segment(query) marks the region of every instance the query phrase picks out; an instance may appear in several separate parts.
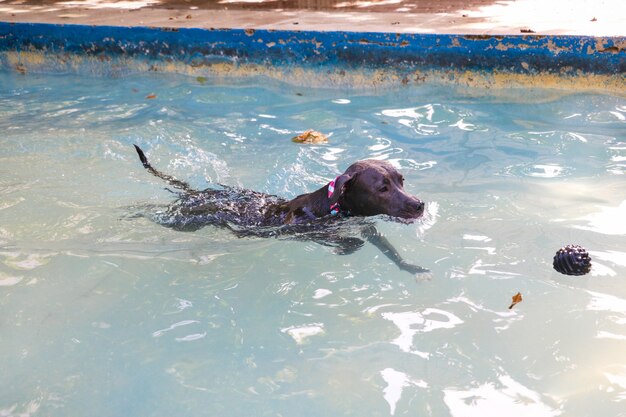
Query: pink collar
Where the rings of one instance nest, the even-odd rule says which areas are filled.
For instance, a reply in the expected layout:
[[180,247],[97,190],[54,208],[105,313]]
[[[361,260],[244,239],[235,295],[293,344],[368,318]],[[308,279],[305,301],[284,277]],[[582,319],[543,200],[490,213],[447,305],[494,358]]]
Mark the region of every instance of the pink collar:
[[[336,177],[334,180],[330,181],[330,182],[328,186],[328,198],[330,199],[332,196],[334,192],[335,188],[335,184],[339,177]],[[340,213],[341,209],[339,203],[337,202],[330,206],[330,214],[334,216]]]

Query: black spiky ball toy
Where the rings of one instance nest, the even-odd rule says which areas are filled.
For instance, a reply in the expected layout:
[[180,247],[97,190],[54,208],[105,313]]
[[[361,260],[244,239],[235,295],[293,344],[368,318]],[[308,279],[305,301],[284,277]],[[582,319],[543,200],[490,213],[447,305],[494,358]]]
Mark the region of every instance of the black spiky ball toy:
[[567,245],[567,246],[560,248],[556,253],[553,259],[553,268],[560,273],[568,275],[583,275],[587,273],[591,270],[591,259],[588,252],[582,247],[578,245]]

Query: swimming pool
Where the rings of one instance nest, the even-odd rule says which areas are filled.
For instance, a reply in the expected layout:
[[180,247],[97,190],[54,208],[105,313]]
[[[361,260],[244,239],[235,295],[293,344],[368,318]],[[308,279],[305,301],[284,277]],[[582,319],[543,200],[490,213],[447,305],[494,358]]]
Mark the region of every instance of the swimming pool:
[[[2,72],[0,96],[0,260],[1,310],[0,415],[65,416],[279,415],[318,416],[338,415],[549,416],[623,415],[626,392],[626,286],[625,218],[626,214],[626,101],[619,97],[547,90],[484,90],[425,85],[384,91],[305,88],[262,79],[224,80],[156,74],[111,78]],[[153,164],[201,189],[221,182],[289,197],[324,185],[357,158],[387,159],[404,172],[407,190],[428,202],[425,219],[411,226],[377,219],[377,226],[409,261],[429,268],[432,274],[418,278],[399,270],[370,245],[343,257],[316,243],[271,239],[236,239],[226,230],[207,227],[193,233],[176,232],[135,214],[157,209],[175,199],[161,181],[144,172],[132,148],[133,142],[145,147]],[[562,276],[551,269],[553,252],[568,242],[588,247],[594,262],[592,273],[583,277]],[[289,138],[310,127],[330,135],[329,145],[300,146]],[[523,294],[523,302],[508,310],[512,295]]]

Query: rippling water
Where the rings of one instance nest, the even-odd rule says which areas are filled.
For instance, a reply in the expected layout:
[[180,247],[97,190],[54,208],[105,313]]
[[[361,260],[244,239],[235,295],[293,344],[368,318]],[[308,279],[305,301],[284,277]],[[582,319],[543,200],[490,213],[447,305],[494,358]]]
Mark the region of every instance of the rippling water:
[[[626,386],[626,100],[612,96],[536,91],[455,90],[432,86],[380,92],[317,90],[260,82],[217,85],[209,80],[155,75],[118,79],[0,73],[0,330],[0,416],[340,416],[589,416],[626,416]],[[223,229],[205,228],[190,234],[167,229],[135,214],[142,210],[157,210],[175,199],[162,182],[143,170],[131,146],[134,142],[145,148],[154,165],[202,189],[217,182],[289,197],[320,187],[358,158],[386,159],[404,171],[408,190],[428,202],[424,220],[411,226],[378,219],[377,226],[409,261],[430,268],[432,274],[418,279],[394,266],[371,245],[345,257],[314,243],[266,239],[237,239]],[[594,260],[592,273],[583,277],[564,277],[550,268],[555,251],[568,242],[586,246]],[[300,146],[289,139],[310,127],[330,136],[329,145]],[[512,295],[523,294],[523,302],[508,310]]]

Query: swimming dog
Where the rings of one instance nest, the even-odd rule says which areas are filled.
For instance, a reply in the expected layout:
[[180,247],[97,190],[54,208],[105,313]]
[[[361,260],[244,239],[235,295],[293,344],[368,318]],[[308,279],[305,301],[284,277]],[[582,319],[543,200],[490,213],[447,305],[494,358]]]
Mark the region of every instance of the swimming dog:
[[[316,191],[300,195],[291,200],[251,190],[222,186],[218,189],[195,190],[187,183],[153,168],[142,149],[134,145],[141,162],[150,173],[164,180],[172,186],[181,190],[178,201],[170,205],[158,222],[177,230],[192,231],[208,225],[226,227],[239,237],[250,236],[264,237],[289,235],[298,239],[312,240],[322,244],[336,247],[338,252],[344,254],[351,253],[363,245],[363,240],[345,235],[340,227],[345,219],[384,215],[408,221],[421,217],[424,211],[424,203],[404,190],[404,178],[389,162],[375,160],[361,160],[350,165],[345,172]],[[359,222],[362,236],[377,247],[401,269],[414,273],[427,272],[423,268],[407,263],[384,236],[380,235],[371,222]]]

